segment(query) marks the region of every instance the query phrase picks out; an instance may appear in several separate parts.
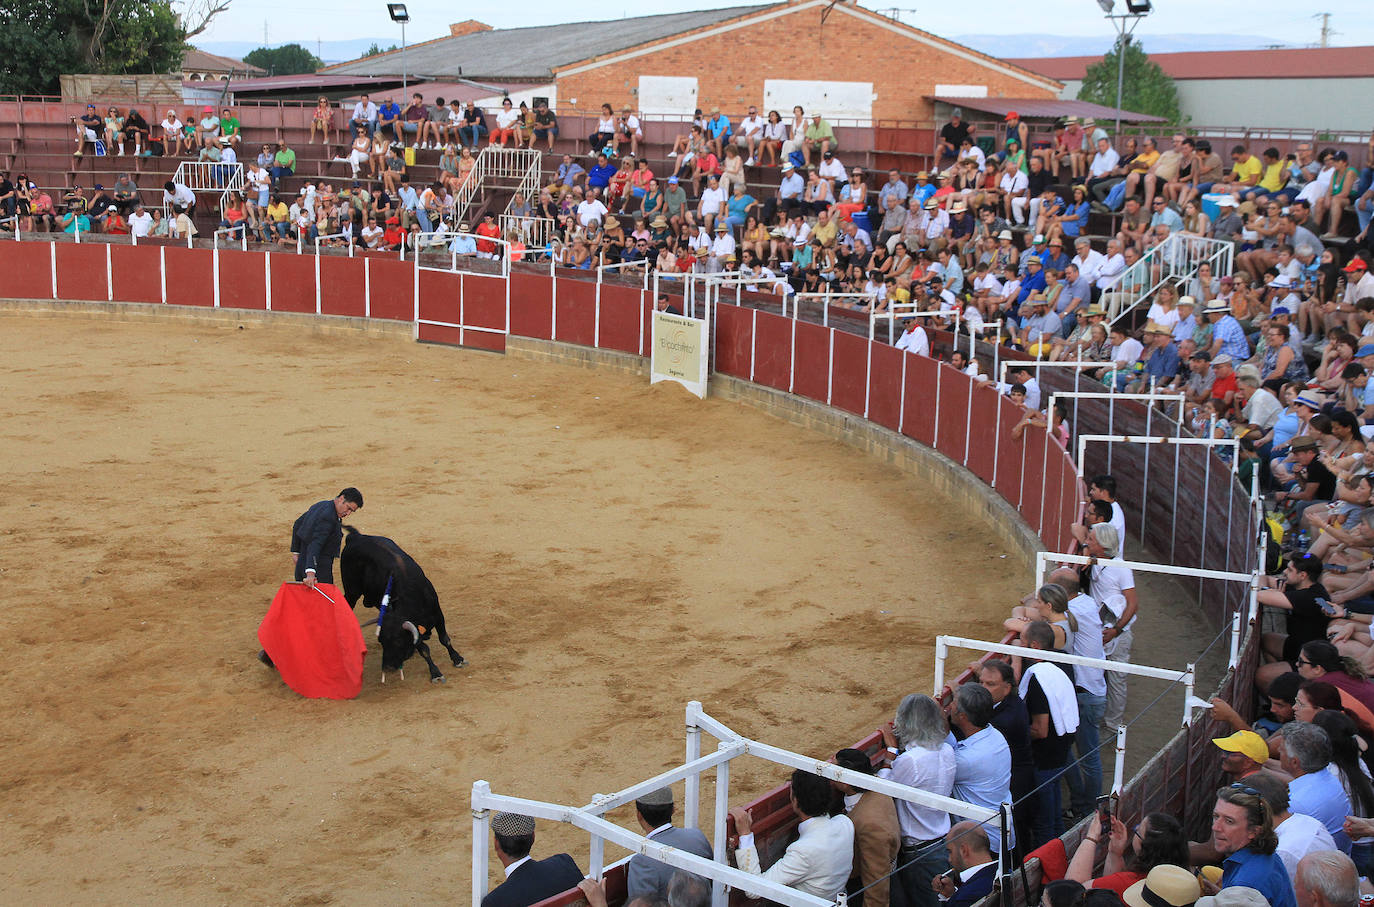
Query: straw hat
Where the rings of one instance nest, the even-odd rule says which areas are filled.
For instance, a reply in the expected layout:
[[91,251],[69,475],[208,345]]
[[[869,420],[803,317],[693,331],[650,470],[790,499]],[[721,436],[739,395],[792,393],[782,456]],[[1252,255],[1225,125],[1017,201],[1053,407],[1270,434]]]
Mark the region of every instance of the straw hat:
[[1188,907],[1196,902],[1201,895],[1201,888],[1195,876],[1187,869],[1172,864],[1162,864],[1151,869],[1147,876],[1126,890],[1123,899],[1129,907]]

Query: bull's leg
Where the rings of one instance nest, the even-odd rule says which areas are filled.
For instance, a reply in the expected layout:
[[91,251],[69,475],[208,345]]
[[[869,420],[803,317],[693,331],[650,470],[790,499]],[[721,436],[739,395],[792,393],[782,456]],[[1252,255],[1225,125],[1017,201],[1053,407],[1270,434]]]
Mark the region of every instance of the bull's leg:
[[444,615],[439,611],[435,628],[439,641],[446,649],[455,667],[465,667],[468,663],[459,652],[454,648],[447,632]]
[[416,645],[417,650],[429,667],[431,682],[438,683],[445,682],[445,678],[438,669],[432,658],[426,643],[422,641],[418,641]]

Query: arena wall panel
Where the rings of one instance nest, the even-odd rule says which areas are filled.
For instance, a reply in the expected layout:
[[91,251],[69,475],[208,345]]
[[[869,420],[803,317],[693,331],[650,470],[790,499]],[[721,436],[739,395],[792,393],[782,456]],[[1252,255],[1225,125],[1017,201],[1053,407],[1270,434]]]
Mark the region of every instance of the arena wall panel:
[[716,307],[715,338],[715,367],[718,372],[749,381],[752,358],[753,323],[754,310],[723,303]]
[[545,274],[538,274],[514,270],[511,275],[511,333],[520,336],[548,340],[552,338],[552,322],[553,302],[552,295],[555,279]]
[[865,413],[869,373],[868,361],[870,342],[865,338],[845,332],[832,329],[833,343],[831,394],[830,404],[862,417]]
[[59,298],[100,301],[108,300],[107,269],[107,253],[105,244],[60,244],[55,246],[56,252],[57,294]]
[[640,354],[642,314],[642,296],[640,288],[603,284],[600,293],[600,310],[598,316],[598,347],[636,354]]
[[830,370],[831,363],[830,340],[833,330],[822,326],[793,320],[795,328],[792,391],[797,394],[824,403],[829,402]]
[[265,257],[263,253],[224,249],[218,252],[220,307],[253,310],[263,310],[266,306],[266,280]]
[[936,409],[935,402],[935,391],[940,372],[947,369],[937,361],[928,357],[906,354],[905,367],[904,401],[902,415],[902,433],[927,446],[934,446]]
[[5,295],[23,299],[54,299],[52,276],[54,247],[48,243],[28,242],[6,242],[0,242],[0,267],[4,274]]
[[793,321],[770,313],[758,312],[754,323],[753,362],[753,375],[743,377],[756,383],[786,391],[791,389]]
[[894,431],[898,430],[901,414],[902,359],[907,353],[885,344],[873,343],[871,366],[869,370],[869,404],[868,420]]
[[304,255],[273,256],[270,269],[272,310],[277,311],[304,313],[316,313],[316,302],[315,257]]
[[556,325],[555,340],[585,346],[595,346],[596,321],[595,284],[591,282],[560,278],[556,303]]
[[412,321],[414,317],[414,266],[408,263],[373,257],[368,260],[368,285],[370,296],[370,317],[393,320]]
[[422,321],[437,321],[455,325],[460,323],[461,290],[460,288],[461,276],[455,273],[421,269],[419,273],[419,316]]
[[168,304],[207,307],[214,307],[214,279],[212,254],[207,250],[181,248],[176,246],[165,246],[161,249],[165,262],[166,300]]
[[500,278],[462,274],[460,278],[460,291],[463,299],[462,324],[502,331],[507,330],[505,281]]
[[967,462],[968,447],[967,430],[969,423],[968,412],[972,402],[972,378],[952,368],[941,365],[939,369],[936,437],[933,445],[948,457],[962,464]]
[[114,301],[140,303],[158,304],[162,302],[161,255],[158,246],[111,246],[111,279]]
[[994,485],[998,440],[996,436],[1001,425],[1005,425],[1008,409],[1013,419],[1019,419],[1019,414],[1010,402],[999,395],[994,387],[976,382],[969,376],[956,372],[962,379],[973,385],[969,408],[965,413],[965,426],[958,432],[967,436],[965,466],[987,484]]
[[320,259],[320,294],[321,312],[328,315],[350,317],[364,317],[367,311],[365,263],[358,258],[328,257]]

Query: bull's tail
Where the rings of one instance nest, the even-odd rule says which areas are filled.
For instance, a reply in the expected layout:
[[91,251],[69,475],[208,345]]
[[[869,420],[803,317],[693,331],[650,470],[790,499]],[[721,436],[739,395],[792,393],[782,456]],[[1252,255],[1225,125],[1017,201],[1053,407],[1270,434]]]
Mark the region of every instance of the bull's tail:
[[350,525],[345,524],[342,527],[345,533],[349,535],[358,534],[359,530],[355,527]]

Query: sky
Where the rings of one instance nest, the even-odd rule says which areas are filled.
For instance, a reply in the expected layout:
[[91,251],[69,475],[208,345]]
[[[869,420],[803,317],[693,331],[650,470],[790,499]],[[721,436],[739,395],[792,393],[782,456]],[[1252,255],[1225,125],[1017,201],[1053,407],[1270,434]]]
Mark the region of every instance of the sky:
[[[1138,25],[1137,35],[1185,33],[1253,34],[1269,41],[1284,40],[1297,44],[1316,43],[1321,24],[1312,13],[1331,12],[1332,45],[1374,45],[1374,17],[1367,16],[1368,4],[1345,0],[1319,0],[1314,4],[1296,4],[1288,0],[1155,0],[1155,11]],[[284,4],[279,0],[236,0],[197,41],[262,41],[265,23],[271,45],[295,41],[310,47],[314,42],[363,38],[389,38],[399,44],[400,28],[389,20],[384,0],[301,0]],[[1112,35],[1112,29],[1093,0],[985,0],[978,7],[977,17],[970,17],[962,3],[919,4],[911,0],[864,0],[862,6],[881,11],[896,6],[902,21],[939,35],[1045,33],[1072,35]],[[406,3],[412,20],[405,29],[408,43],[446,36],[449,23],[473,17],[499,28],[656,14],[745,4],[724,2],[691,3],[684,0],[641,0],[636,4],[606,2],[590,7],[553,0],[528,0],[509,6],[462,5],[421,0]],[[1117,9],[1124,8],[1125,0],[1116,0]]]

